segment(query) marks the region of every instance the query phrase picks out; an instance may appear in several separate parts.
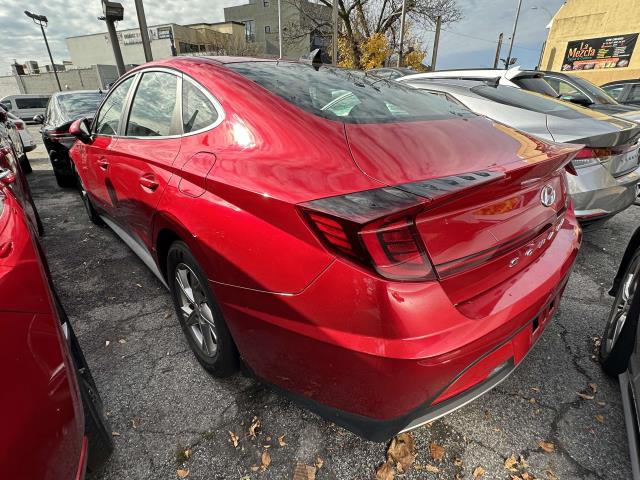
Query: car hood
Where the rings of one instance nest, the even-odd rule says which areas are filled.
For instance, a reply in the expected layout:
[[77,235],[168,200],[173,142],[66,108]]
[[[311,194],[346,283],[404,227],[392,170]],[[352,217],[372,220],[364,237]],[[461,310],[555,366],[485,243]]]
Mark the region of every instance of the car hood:
[[510,170],[515,164],[534,163],[533,159],[545,156],[551,146],[543,140],[479,116],[465,118],[398,123],[372,124],[345,124],[345,130],[354,161],[365,174],[388,185],[392,185],[489,169],[500,171]]
[[547,127],[554,140],[558,142],[580,143],[594,148],[615,146],[627,144],[640,134],[640,124],[615,117],[608,116],[592,110],[584,109],[585,116],[578,118],[563,118],[551,115],[547,115]]

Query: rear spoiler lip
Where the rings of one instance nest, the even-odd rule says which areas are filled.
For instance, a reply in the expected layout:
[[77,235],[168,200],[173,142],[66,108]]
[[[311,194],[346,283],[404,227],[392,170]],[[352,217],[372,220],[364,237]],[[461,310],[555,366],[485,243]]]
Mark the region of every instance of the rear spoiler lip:
[[[633,143],[640,141],[640,125],[637,127],[633,127],[616,132],[606,133],[586,137],[572,141],[572,143],[579,143],[591,148],[603,148],[614,147]],[[616,140],[612,143],[611,140],[612,136],[616,136]]]

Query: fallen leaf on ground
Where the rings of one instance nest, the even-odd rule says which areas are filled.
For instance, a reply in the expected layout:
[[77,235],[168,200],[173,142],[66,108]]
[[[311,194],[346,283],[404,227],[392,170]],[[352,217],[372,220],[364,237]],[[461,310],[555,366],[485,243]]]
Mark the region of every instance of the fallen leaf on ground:
[[117,341],[121,344],[125,344],[126,342],[126,340],[124,339],[120,339]]
[[504,461],[504,468],[512,472],[516,472],[517,468],[518,462],[515,456],[516,455],[512,455]]
[[597,401],[599,402],[595,402],[600,406],[605,406],[606,404],[606,402],[602,401]]
[[406,433],[402,433],[394,437],[387,451],[387,460],[395,464],[398,471],[398,473],[406,473],[415,460],[415,443],[411,432]]
[[183,479],[189,476],[189,470],[187,469],[178,469],[176,473],[179,478]]
[[164,315],[164,319],[168,319],[171,315],[171,314],[172,313],[168,312]]
[[476,479],[480,478],[485,474],[485,470],[483,467],[479,466],[474,469],[472,474],[474,479]]
[[531,387],[531,391],[532,390],[536,392],[539,392],[540,390],[540,388],[536,387]]
[[259,466],[253,465],[255,466],[251,466],[250,469],[254,472],[258,471],[260,468]]
[[453,463],[454,463],[455,466],[461,467],[463,464],[463,462],[461,458],[455,458]]
[[135,429],[137,429],[140,425],[141,421],[140,419],[136,417],[131,420],[132,427]]
[[315,463],[315,467],[319,470],[323,467],[324,463],[323,459],[319,457],[317,457]]
[[281,435],[283,436],[278,437],[278,442],[280,446],[281,447],[285,447],[287,445],[285,441],[284,440],[285,435]]
[[266,450],[262,453],[261,458],[261,470],[264,471],[268,468],[271,462],[271,458],[269,452]]
[[112,432],[112,436],[117,437],[115,436],[119,436],[122,434],[118,433],[120,432],[114,431]]
[[595,418],[599,423],[604,424],[604,422],[605,420],[603,415],[596,415]]
[[592,400],[595,398],[593,397],[595,396],[586,394],[579,392],[577,392],[577,395],[581,398],[587,400]]
[[546,452],[548,453],[552,453],[555,449],[555,445],[551,442],[542,441],[538,441],[538,446]]
[[[310,466],[301,463],[297,463],[294,470],[293,476],[293,480],[315,480],[316,473],[316,469],[314,466]],[[393,479],[393,477],[390,478]]]
[[590,388],[594,394],[597,393],[597,384],[593,383],[590,383],[588,384]]
[[234,447],[237,448],[239,444],[239,438],[234,432],[230,431],[228,431],[230,438],[231,441]]
[[110,342],[111,341],[107,340],[105,342],[105,346],[109,346]]
[[522,480],[535,480],[535,477],[534,477],[530,474],[526,472],[525,472],[521,474],[521,476]]
[[190,448],[186,448],[183,452],[183,454],[184,458],[188,460],[191,458],[192,454],[192,449]]
[[261,424],[260,420],[256,417],[254,416],[252,420],[252,422],[249,428],[249,436],[253,439],[255,439]]
[[558,480],[558,478],[553,471],[549,470],[547,470],[544,472],[547,478],[547,480]]
[[433,459],[436,460],[442,460],[444,456],[445,452],[445,448],[439,445],[434,442],[432,442],[429,447],[430,454]]
[[426,464],[424,468],[425,471],[433,473],[439,473],[439,468],[435,466],[430,464]]
[[[395,476],[394,470],[389,461],[388,461],[376,468],[375,476],[375,480],[394,480]],[[315,471],[314,476],[315,478]]]

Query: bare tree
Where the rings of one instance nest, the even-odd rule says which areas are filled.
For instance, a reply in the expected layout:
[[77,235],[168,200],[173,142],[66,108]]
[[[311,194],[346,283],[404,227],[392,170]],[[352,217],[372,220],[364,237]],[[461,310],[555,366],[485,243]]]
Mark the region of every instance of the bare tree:
[[[356,65],[360,63],[361,53],[359,46],[362,41],[378,33],[386,36],[393,51],[397,46],[397,37],[399,37],[400,19],[402,8],[402,0],[317,0],[317,4],[332,8],[332,2],[337,1],[338,13],[340,24],[341,35],[347,43]],[[462,16],[457,0],[406,0],[406,14],[410,25],[417,29],[424,29],[433,27],[438,16],[442,16],[442,25],[461,20]],[[317,5],[306,0],[286,0],[299,11],[303,21],[296,27],[288,27],[283,33],[284,37],[290,39],[300,38],[312,31],[331,37],[331,17],[329,9],[321,9],[323,13],[319,14]]]

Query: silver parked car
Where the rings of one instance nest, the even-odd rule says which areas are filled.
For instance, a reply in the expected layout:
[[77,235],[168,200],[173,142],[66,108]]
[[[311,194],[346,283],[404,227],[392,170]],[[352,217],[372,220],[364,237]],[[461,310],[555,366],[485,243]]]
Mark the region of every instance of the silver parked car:
[[640,124],[619,118],[614,118],[598,112],[539,94],[491,82],[441,79],[434,80],[405,78],[399,81],[433,94],[504,124],[549,141],[580,144],[585,145],[573,162],[577,175],[567,175],[576,214],[581,221],[588,222],[609,218],[634,203],[637,185],[640,178],[639,153]]

